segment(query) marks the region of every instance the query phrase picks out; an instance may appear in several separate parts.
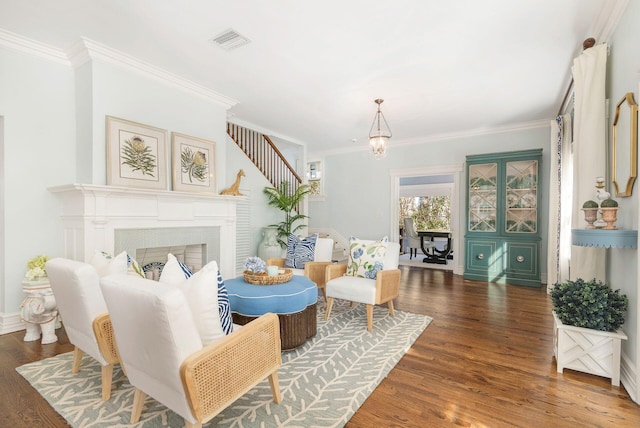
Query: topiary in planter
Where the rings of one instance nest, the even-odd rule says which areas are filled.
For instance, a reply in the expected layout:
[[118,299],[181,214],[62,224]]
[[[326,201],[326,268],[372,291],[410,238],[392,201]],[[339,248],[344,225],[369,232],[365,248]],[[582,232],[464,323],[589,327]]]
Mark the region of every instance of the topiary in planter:
[[556,283],[551,292],[552,301],[555,313],[563,324],[603,331],[616,331],[625,321],[624,317],[628,306],[628,299],[626,295],[620,294],[620,290],[612,290],[608,285],[594,279],[587,282],[580,278],[575,281],[568,281],[564,283]]
[[584,201],[583,208],[587,209],[592,208],[598,208],[598,203],[592,200],[589,200],[585,202]]
[[610,198],[605,200],[601,202],[601,208],[611,208],[618,207],[618,204],[616,200]]

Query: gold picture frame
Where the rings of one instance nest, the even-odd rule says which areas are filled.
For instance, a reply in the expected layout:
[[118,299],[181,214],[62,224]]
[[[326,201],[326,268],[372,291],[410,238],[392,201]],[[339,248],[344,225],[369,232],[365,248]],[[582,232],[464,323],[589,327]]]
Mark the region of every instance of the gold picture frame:
[[167,190],[167,139],[168,131],[154,127],[111,116],[106,116],[107,177],[107,184],[115,186],[132,187],[161,190]]
[[632,92],[628,92],[616,105],[614,121],[612,127],[612,180],[616,197],[627,197],[632,196],[632,191],[637,175],[638,124],[638,106],[634,99]]
[[171,138],[172,142],[172,190],[177,191],[211,194],[216,194],[216,163],[215,142],[178,133],[172,132]]

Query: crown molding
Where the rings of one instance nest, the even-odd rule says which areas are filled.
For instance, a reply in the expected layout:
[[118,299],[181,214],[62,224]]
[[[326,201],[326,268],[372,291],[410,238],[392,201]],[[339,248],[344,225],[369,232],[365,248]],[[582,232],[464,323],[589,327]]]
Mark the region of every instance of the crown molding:
[[147,77],[161,82],[216,103],[228,109],[239,103],[236,100],[221,94],[197,83],[140,60],[134,57],[89,39],[83,37],[67,50],[67,55],[73,67],[77,68],[90,61],[97,61],[114,65],[143,75]]
[[65,65],[70,67],[70,62],[67,56],[63,50],[51,46],[22,36],[0,28],[0,46],[17,51],[40,57],[44,59]]
[[[511,132],[515,132],[533,129],[544,128],[550,128],[549,119],[544,119],[490,128],[474,129],[469,130],[438,134],[414,138],[397,140],[391,140],[389,148],[410,146],[451,140],[460,139]],[[318,151],[310,151],[310,155],[318,157],[330,156],[371,150],[370,149],[368,143],[365,145],[360,145],[356,147],[335,149],[336,150]]]
[[596,21],[591,28],[590,37],[594,37],[596,39],[596,43],[609,42],[630,0],[611,0],[603,3],[600,12]]
[[239,103],[236,100],[221,94],[204,86],[137,59],[131,56],[86,38],[82,38],[75,44],[65,51],[5,30],[0,28],[0,46],[21,52],[37,56],[50,61],[56,62],[76,69],[89,61],[98,61],[111,64],[141,74],[146,77],[163,83],[220,105],[227,110]]

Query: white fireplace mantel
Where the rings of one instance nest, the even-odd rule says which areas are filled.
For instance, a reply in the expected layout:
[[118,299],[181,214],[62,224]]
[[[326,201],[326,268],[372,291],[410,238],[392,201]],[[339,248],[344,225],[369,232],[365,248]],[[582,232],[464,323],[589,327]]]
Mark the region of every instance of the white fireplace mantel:
[[218,253],[220,258],[218,262],[222,275],[226,277],[235,276],[236,243],[236,202],[239,197],[211,195],[184,192],[151,190],[99,185],[72,184],[52,187],[47,190],[61,197],[64,246],[64,257],[79,260],[90,261],[96,249],[114,253],[115,230],[193,227],[218,227],[220,231],[220,239]]

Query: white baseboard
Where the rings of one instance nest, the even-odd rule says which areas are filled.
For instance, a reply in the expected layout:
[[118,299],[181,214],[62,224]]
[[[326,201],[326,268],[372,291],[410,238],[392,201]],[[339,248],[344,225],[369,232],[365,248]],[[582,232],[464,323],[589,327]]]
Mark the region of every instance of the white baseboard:
[[637,372],[637,368],[624,352],[622,354],[621,358],[620,373],[620,379],[625,388],[632,400],[638,404],[640,404],[640,397],[638,389],[638,385],[636,380],[638,379]]
[[0,334],[6,334],[26,329],[25,323],[21,319],[20,314],[21,313],[17,312],[12,314],[0,313]]

